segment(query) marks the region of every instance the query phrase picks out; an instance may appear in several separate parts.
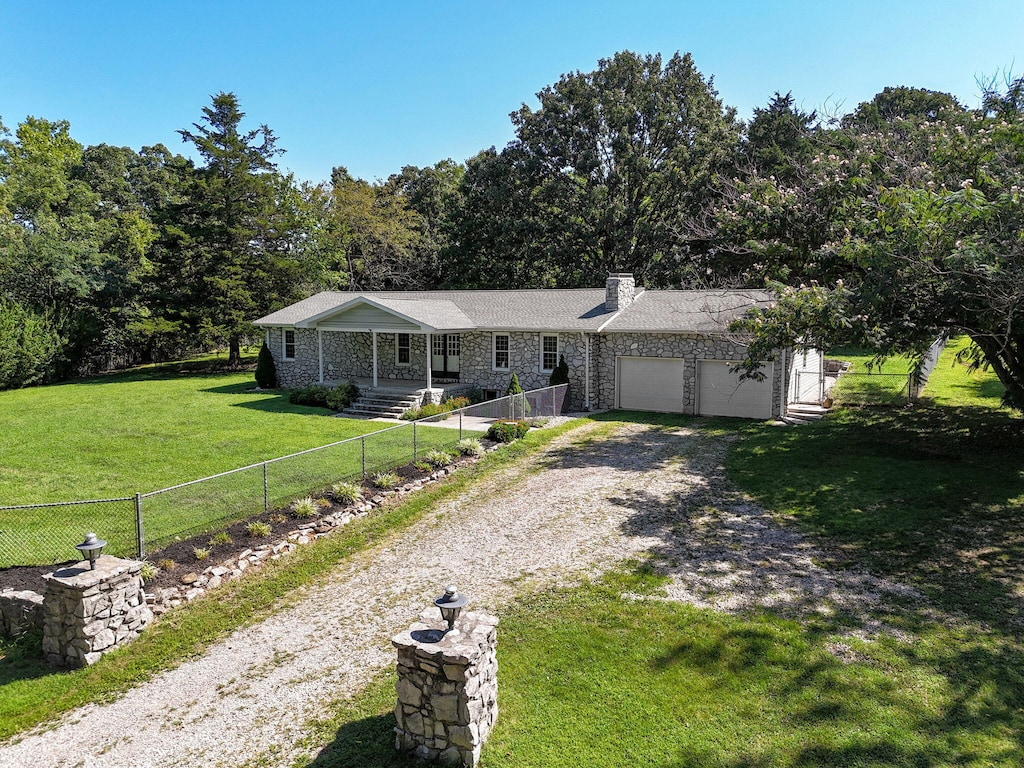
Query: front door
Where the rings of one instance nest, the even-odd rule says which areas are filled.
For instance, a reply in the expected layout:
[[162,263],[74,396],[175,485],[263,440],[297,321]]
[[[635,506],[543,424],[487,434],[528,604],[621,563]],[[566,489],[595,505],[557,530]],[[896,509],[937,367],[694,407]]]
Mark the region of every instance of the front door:
[[459,334],[439,334],[432,337],[431,364],[432,378],[446,378],[458,380],[460,368],[461,338]]

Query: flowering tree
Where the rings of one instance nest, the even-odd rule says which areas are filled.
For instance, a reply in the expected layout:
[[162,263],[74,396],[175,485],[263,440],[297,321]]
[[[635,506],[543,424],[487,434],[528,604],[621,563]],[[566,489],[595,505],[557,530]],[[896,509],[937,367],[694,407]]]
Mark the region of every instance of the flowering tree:
[[[798,182],[786,184],[756,175],[737,184],[732,205],[721,214],[724,220],[745,221],[754,253],[794,247],[794,232],[813,231],[818,241],[810,241],[796,272],[772,275],[779,301],[737,323],[734,329],[755,334],[749,353],[750,368],[771,349],[800,342],[824,347],[845,341],[869,347],[881,358],[902,352],[920,361],[935,337],[966,333],[973,343],[963,355],[971,365],[991,367],[1006,389],[1005,402],[1024,411],[1024,116],[1020,78],[1003,94],[988,93],[983,109],[969,113],[950,99],[927,99],[928,108],[906,108],[886,116],[862,106],[857,111],[871,120],[847,120],[823,138],[828,145],[803,168]],[[784,230],[779,221],[810,222],[817,228]]]

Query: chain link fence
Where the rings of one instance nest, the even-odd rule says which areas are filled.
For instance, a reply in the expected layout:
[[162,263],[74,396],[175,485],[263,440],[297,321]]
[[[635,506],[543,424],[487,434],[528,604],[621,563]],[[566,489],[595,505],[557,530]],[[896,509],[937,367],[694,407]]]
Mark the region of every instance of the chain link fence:
[[163,489],[121,498],[0,507],[0,568],[21,565],[46,565],[67,561],[74,556],[73,546],[83,539],[86,531],[94,531],[109,543],[105,551],[118,556],[141,557],[176,540],[222,528],[241,519],[285,506],[297,497],[326,490],[339,481],[359,482],[377,472],[389,471],[423,458],[432,449],[453,453],[460,438],[482,436],[493,422],[504,419],[545,419],[560,416],[566,397],[567,385],[559,385],[489,401],[407,423]]

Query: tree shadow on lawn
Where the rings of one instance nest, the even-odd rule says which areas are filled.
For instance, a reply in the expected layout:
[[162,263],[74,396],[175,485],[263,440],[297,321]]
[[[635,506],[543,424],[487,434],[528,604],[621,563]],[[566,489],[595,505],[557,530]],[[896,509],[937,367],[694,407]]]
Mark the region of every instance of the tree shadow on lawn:
[[203,389],[202,391],[218,394],[239,395],[250,394],[257,395],[251,400],[233,403],[231,407],[241,407],[269,413],[290,413],[303,415],[334,416],[334,412],[325,408],[297,405],[289,402],[289,390],[257,390],[251,381],[238,383]]
[[[905,743],[899,737],[858,738],[844,744],[814,744],[798,751],[790,765],[945,765],[950,751],[964,757],[974,748],[957,743],[965,732],[978,742],[999,736],[1016,746],[1006,764],[1014,764],[1024,752],[1024,577],[1024,440],[1019,419],[984,409],[946,407],[939,409],[870,409],[842,412],[818,425],[789,430],[760,423],[643,415],[656,428],[624,446],[609,440],[609,450],[566,456],[566,463],[618,466],[624,460],[615,454],[626,447],[666,462],[664,439],[675,439],[682,472],[692,475],[669,500],[643,489],[612,499],[633,512],[624,525],[625,533],[659,539],[649,552],[656,569],[682,582],[688,598],[714,605],[714,596],[750,596],[732,603],[738,613],[765,611],[799,620],[807,638],[896,636],[895,653],[911,667],[938,671],[949,693],[943,706],[904,703],[898,713],[923,740]],[[848,719],[847,703],[867,697],[886,708],[891,691],[884,685],[835,687],[828,664],[808,666],[779,697],[819,688],[823,694],[790,715],[794,721],[828,723]],[[725,762],[696,755],[682,756],[677,765],[768,765],[753,759]],[[774,516],[762,513],[742,492],[752,493]],[[718,663],[705,652],[691,662],[706,666]],[[629,414],[609,413],[598,420],[634,420]],[[752,656],[764,652],[760,640],[745,645]],[[672,654],[683,658],[694,651],[682,646]],[[716,431],[728,441],[728,449],[712,438]],[[696,431],[690,438],[674,426]]]

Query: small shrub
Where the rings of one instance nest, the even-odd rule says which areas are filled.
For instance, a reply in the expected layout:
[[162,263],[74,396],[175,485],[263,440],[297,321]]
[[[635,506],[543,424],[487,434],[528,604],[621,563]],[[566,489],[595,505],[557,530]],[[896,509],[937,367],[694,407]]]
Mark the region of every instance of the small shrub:
[[276,387],[276,369],[273,357],[265,341],[264,341],[258,355],[255,373],[255,379],[258,387],[262,389],[270,389]]
[[165,571],[172,570],[176,567],[176,563],[172,559],[168,558],[163,558],[159,560],[158,559],[157,564],[158,570]]
[[447,418],[446,414],[454,410],[466,407],[471,404],[468,398],[464,397],[454,397],[446,400],[439,404],[428,403],[421,406],[408,409],[399,417],[404,420],[414,420],[436,416]]
[[270,535],[272,531],[271,526],[267,523],[259,521],[253,521],[247,524],[246,529],[250,536],[256,538],[264,538]]
[[362,489],[359,485],[348,482],[337,482],[332,487],[332,495],[338,503],[349,504],[355,503],[362,499]]
[[292,404],[328,408],[327,401],[328,394],[332,391],[330,387],[320,384],[315,384],[303,388],[292,390],[289,395],[289,400]]
[[456,443],[455,449],[460,455],[467,456],[478,456],[484,454],[484,448],[478,439],[474,438],[464,438]]
[[316,505],[321,509],[327,509],[331,507],[331,501],[325,498],[317,498],[315,501]]
[[392,489],[398,485],[400,481],[400,477],[396,473],[388,471],[376,472],[371,477],[371,481],[373,485],[380,489]]
[[140,576],[144,583],[151,581],[157,576],[160,570],[156,565],[148,561],[143,561],[140,571]]
[[524,393],[518,378],[517,373],[513,372],[511,375],[510,382],[504,395],[509,396]]
[[225,545],[231,545],[233,542],[230,536],[227,532],[222,531],[222,532],[217,533],[211,537],[208,543],[210,546]]
[[471,404],[477,404],[485,401],[483,391],[479,388],[473,388],[465,392],[465,397],[469,402]]
[[210,555],[210,550],[207,548],[203,548],[197,547],[193,549],[193,553],[196,560],[201,561],[208,559]]
[[358,386],[350,382],[329,391],[326,397],[326,406],[335,411],[342,411],[354,402],[359,396],[359,390]]
[[525,421],[499,421],[491,425],[487,433],[487,437],[495,442],[504,443],[509,443],[521,438],[527,433],[530,427]]
[[432,450],[427,452],[424,457],[424,460],[433,467],[440,468],[444,467],[451,463],[453,459],[452,455],[444,451],[436,450]]
[[414,467],[421,472],[428,473],[432,471],[433,467],[426,461],[418,461],[414,463]]
[[291,505],[292,513],[299,518],[310,518],[314,517],[320,512],[320,508],[315,500],[309,496],[295,501]]

